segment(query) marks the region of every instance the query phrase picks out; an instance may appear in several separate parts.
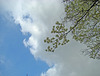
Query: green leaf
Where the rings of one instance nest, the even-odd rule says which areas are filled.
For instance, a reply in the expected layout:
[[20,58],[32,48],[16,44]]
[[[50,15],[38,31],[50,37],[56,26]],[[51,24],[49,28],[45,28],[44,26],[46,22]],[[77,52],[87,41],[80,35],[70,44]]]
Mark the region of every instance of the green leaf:
[[57,21],[56,24],[59,25],[60,25],[59,21]]
[[74,27],[70,27],[70,30],[74,29],[72,28]]
[[68,43],[70,40],[65,41]]
[[57,37],[59,37],[58,33],[56,36]]
[[46,40],[43,41],[46,42]]
[[54,38],[54,37],[50,39],[52,40],[56,39]]

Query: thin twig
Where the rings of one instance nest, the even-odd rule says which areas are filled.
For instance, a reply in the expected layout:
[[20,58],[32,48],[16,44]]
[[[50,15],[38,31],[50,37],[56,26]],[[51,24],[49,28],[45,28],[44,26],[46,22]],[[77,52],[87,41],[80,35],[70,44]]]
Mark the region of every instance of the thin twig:
[[78,24],[87,14],[91,9],[92,8],[93,8],[98,0],[96,0],[86,12],[76,23],[72,29],[71,29],[66,33],[64,34],[66,35],[72,31]]

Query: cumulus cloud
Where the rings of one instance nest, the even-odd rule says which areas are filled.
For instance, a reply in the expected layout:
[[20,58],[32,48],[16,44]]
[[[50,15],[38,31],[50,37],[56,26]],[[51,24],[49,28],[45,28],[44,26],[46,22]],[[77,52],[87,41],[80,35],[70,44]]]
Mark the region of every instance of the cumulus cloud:
[[[62,19],[59,17],[63,17],[64,15],[64,7],[62,1],[62,0],[26,0],[9,0],[9,2],[6,0],[0,0],[0,7],[1,7],[7,11],[11,13],[10,14],[14,19],[15,23],[20,24],[21,28],[21,32],[24,34],[30,33],[29,34],[31,35],[28,40],[24,39],[23,42],[27,48],[28,46],[29,48],[31,53],[37,60],[38,58],[44,61],[50,66],[51,66],[45,73],[41,73],[41,76],[99,76],[100,74],[99,69],[100,71],[100,65],[99,67],[100,61],[98,60],[94,60],[87,57],[82,54],[81,55],[81,50],[86,48],[87,47],[83,44],[79,44],[81,43],[74,41],[75,40],[71,39],[70,43],[62,47],[61,46],[53,53],[49,52],[45,52],[45,49],[47,45],[46,44],[45,45],[43,41],[46,36],[51,36],[50,33],[52,27],[58,19],[59,22]],[[70,39],[70,36],[69,37]]]

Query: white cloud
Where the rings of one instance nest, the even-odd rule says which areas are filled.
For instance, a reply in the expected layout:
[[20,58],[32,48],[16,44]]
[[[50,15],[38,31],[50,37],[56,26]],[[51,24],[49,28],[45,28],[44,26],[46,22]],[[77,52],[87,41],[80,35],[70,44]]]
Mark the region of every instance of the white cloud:
[[[49,69],[46,73],[42,73],[41,76],[52,76],[50,75],[55,76],[61,76],[59,74],[60,70],[59,68],[61,68],[59,66],[55,65],[53,67]],[[57,70],[58,68],[59,70]]]
[[64,12],[64,7],[60,0],[25,0],[9,0],[9,2],[6,1],[8,0],[0,0],[0,5],[6,10],[10,12],[14,19],[16,24],[17,23],[20,24],[21,28],[21,32],[22,30],[23,34],[30,33],[31,35],[29,38],[29,40],[23,40],[23,44],[24,43],[26,47],[29,47],[30,51],[35,58],[39,58],[42,60],[43,60],[48,63],[51,67],[51,68],[46,71],[48,72],[42,73],[41,72],[41,76],[99,76],[100,74],[99,69],[100,71],[100,65],[99,67],[100,62],[99,60],[95,60],[91,59],[86,56],[82,55],[80,50],[81,50],[87,47],[86,46],[75,41],[71,39],[70,43],[62,47],[60,47],[53,53],[44,51],[47,45],[46,44],[45,45],[43,41],[46,36],[51,36],[50,33],[52,27],[57,20],[61,20],[60,17],[63,16]]

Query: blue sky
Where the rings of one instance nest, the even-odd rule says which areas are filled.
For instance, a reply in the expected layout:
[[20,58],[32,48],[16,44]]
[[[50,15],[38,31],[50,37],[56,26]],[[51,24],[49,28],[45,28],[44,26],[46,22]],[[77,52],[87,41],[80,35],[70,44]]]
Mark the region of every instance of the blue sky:
[[[67,44],[63,46],[59,46],[59,48],[57,48],[55,52],[46,52],[45,50],[48,45],[44,43],[44,39],[47,37],[53,37],[50,32],[51,32],[52,26],[56,24],[54,23],[57,21],[61,21],[65,15],[64,9],[64,5],[62,2],[62,0],[8,0],[10,1],[4,0],[0,0],[0,76],[26,76],[27,73],[30,76],[100,76],[100,60],[92,59],[91,60],[88,56],[84,56],[81,51],[87,49],[86,45],[83,44],[75,41],[75,40],[72,39],[72,35],[69,34],[68,37],[70,40],[71,41]],[[66,28],[68,25],[68,27],[72,25],[71,21],[70,23],[69,21],[67,24],[66,22]]]
[[4,62],[5,63],[1,62],[0,65],[0,70],[1,74],[0,76],[26,76],[27,72],[29,75],[30,76],[40,76],[41,72],[45,72],[48,68],[48,65],[44,62],[40,60],[35,60],[31,53],[30,53],[29,49],[24,46],[23,41],[24,38],[28,38],[29,37],[28,34],[26,36],[22,34],[22,31],[21,33],[20,28],[21,30],[20,25],[15,24],[13,20],[14,19],[10,19],[10,20],[5,17],[4,15],[0,15],[0,56]]

